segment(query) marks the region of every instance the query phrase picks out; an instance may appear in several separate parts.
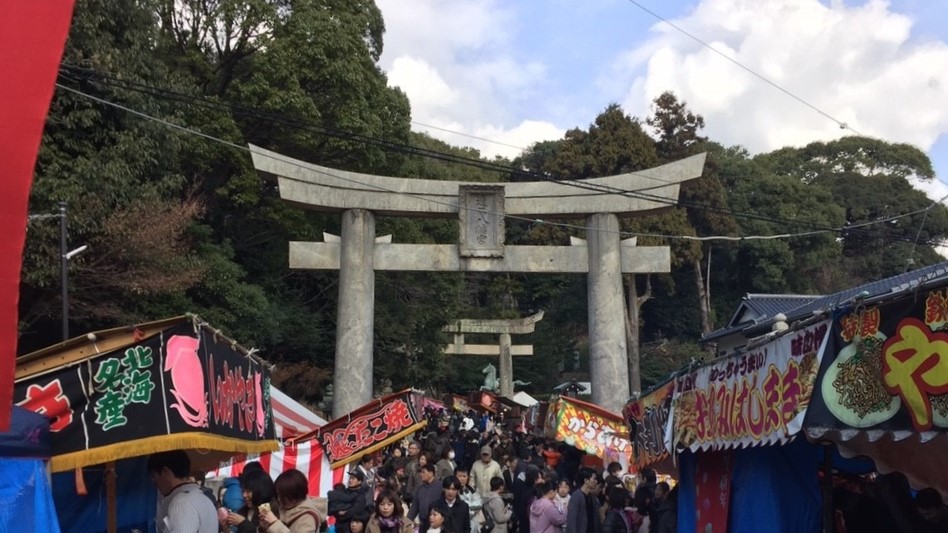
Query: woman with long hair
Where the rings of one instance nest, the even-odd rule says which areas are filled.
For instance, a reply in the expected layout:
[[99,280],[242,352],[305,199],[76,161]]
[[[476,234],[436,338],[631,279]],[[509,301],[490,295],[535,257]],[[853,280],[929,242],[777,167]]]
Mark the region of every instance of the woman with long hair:
[[236,526],[236,533],[257,533],[261,525],[259,515],[269,507],[272,513],[278,513],[273,480],[265,471],[255,471],[245,472],[239,478],[245,505],[236,512],[230,512],[223,521],[223,526]]
[[379,493],[375,500],[375,511],[368,520],[367,529],[367,533],[412,533],[414,528],[412,521],[407,519],[403,505],[396,492],[388,489],[383,489]]
[[308,480],[303,473],[295,469],[290,469],[279,475],[274,483],[276,498],[280,513],[280,519],[270,511],[265,510],[260,513],[260,522],[267,533],[316,533],[323,519],[317,509],[315,501],[308,499]]

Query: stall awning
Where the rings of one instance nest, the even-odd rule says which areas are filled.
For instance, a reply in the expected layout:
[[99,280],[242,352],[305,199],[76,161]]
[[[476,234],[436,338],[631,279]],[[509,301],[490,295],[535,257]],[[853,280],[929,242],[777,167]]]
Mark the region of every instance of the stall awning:
[[269,370],[264,363],[193,315],[92,333],[23,357],[18,363],[13,401],[25,408],[44,415],[50,422],[52,448],[51,469],[56,472],[174,449],[200,450],[204,455],[263,452],[277,450],[269,397]]

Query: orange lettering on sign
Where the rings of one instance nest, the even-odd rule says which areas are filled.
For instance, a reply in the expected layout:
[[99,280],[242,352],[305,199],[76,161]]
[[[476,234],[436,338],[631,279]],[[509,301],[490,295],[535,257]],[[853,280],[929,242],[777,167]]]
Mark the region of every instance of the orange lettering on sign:
[[925,306],[925,323],[929,325],[936,324],[940,324],[948,322],[948,296],[947,291],[932,291],[927,295]]
[[855,336],[869,337],[875,335],[879,330],[881,318],[879,307],[873,307],[868,309],[862,309],[856,313],[852,313],[844,316],[840,319],[841,331],[840,335],[846,342],[850,342]]
[[932,411],[930,396],[948,393],[948,333],[932,333],[926,324],[914,318],[907,318],[900,322],[895,337],[888,339],[883,346],[883,382],[890,393],[899,395],[908,408],[915,428],[920,431],[931,429],[932,423]]

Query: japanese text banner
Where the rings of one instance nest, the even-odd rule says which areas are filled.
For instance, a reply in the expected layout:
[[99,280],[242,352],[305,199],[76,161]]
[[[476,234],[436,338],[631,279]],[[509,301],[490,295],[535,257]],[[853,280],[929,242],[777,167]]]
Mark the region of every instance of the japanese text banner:
[[670,413],[675,387],[675,382],[671,381],[653,391],[649,394],[627,404],[623,413],[630,430],[633,447],[633,463],[637,468],[641,468],[661,460],[669,455],[670,451],[665,441],[666,430],[671,418]]
[[799,431],[811,397],[820,361],[825,350],[830,321],[826,320],[787,334],[753,350],[726,358],[688,373],[677,379],[673,411],[673,441],[678,449],[722,449],[785,442]]
[[355,461],[364,455],[371,453],[425,426],[428,422],[421,416],[423,399],[409,390],[405,390],[376,400],[354,411],[345,417],[337,418],[310,435],[301,436],[298,440],[303,441],[316,436],[319,440],[333,468]]
[[883,305],[860,308],[842,315],[834,322],[827,357],[822,366],[812,405],[806,421],[807,427],[842,429],[872,428],[885,431],[910,432],[944,431],[948,426],[948,289],[939,289]]
[[550,437],[608,461],[618,461],[628,465],[632,449],[628,436],[628,428],[620,415],[607,411],[596,405],[567,397],[562,397],[548,406],[546,433]]
[[80,363],[19,381],[14,389],[14,401],[23,407],[46,416],[51,422],[54,471],[100,463],[162,450],[195,448],[237,452],[268,451],[276,447],[270,410],[268,371],[260,364],[233,349],[228,343],[219,342],[187,321],[133,345],[89,359]]

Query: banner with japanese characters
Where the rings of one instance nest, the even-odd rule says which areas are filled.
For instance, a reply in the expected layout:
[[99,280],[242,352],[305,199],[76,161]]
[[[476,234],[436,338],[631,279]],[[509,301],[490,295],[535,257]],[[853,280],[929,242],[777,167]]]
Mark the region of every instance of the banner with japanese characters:
[[830,327],[831,320],[824,320],[793,332],[787,333],[762,346],[719,360],[678,377],[673,404],[673,442],[677,449],[703,450],[742,447],[785,442],[800,430],[811,396]]
[[596,405],[569,397],[562,396],[549,404],[547,412],[546,433],[548,437],[575,447],[589,454],[598,456],[608,463],[616,461],[628,466],[631,459],[632,447],[629,439],[628,427],[620,415],[608,411]]
[[944,431],[948,426],[948,289],[936,289],[880,305],[859,306],[839,317],[833,323],[828,357],[823,362],[811,407],[806,419],[806,427],[845,429],[873,429],[896,432],[913,432]]
[[14,400],[17,404],[47,417],[51,423],[54,470],[61,470],[173,448],[248,452],[273,450],[276,446],[270,409],[268,369],[252,358],[237,351],[234,346],[186,320],[140,342],[41,374],[20,380],[15,385]]
[[349,414],[331,421],[312,434],[302,436],[296,440],[303,441],[314,437],[318,438],[333,468],[348,464],[426,426],[428,421],[423,418],[423,396],[413,393],[410,389],[383,397],[357,409]]
[[628,403],[624,409],[623,415],[630,429],[631,440],[633,447],[633,463],[638,469],[659,461],[669,456],[670,450],[665,438],[668,427],[671,420],[671,408],[675,387],[675,382],[671,381],[653,390],[648,394]]

